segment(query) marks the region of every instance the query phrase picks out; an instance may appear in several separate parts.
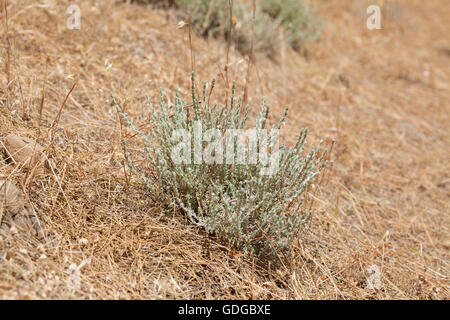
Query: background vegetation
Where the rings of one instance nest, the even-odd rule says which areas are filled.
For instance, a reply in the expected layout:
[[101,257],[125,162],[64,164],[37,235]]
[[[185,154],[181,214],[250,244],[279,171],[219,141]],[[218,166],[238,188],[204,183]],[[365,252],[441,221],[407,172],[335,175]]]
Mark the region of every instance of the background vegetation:
[[[251,51],[252,35],[254,35],[253,49],[255,53],[262,53],[274,57],[281,46],[289,46],[298,50],[306,41],[314,41],[319,39],[323,24],[322,20],[311,12],[311,8],[305,4],[303,0],[256,0],[255,19],[253,25],[253,0],[218,0],[214,1],[202,0],[175,0],[171,1],[151,0],[145,0],[140,3],[174,6],[180,8],[181,17],[186,21],[189,15],[194,26],[202,35],[227,38],[232,23],[232,43],[240,52],[247,54]],[[233,18],[230,20],[230,3],[232,7]]]

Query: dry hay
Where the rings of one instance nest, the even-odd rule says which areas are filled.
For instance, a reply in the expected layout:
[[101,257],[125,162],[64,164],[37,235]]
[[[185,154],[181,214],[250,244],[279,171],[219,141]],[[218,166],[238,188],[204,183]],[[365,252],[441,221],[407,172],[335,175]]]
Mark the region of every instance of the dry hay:
[[[280,114],[286,103],[292,106],[283,135],[284,142],[293,143],[289,131],[310,126],[312,142],[335,143],[330,158],[333,164],[321,178],[321,184],[310,193],[315,199],[315,216],[296,244],[291,263],[277,270],[260,269],[254,261],[245,260],[177,215],[163,212],[164,203],[153,203],[135,176],[125,175],[120,142],[121,136],[132,136],[120,124],[109,94],[114,93],[129,114],[144,127],[149,110],[144,105],[146,92],[156,101],[160,86],[167,95],[179,86],[182,96],[188,96],[191,59],[186,28],[176,29],[178,22],[172,11],[153,10],[137,5],[103,0],[82,2],[82,30],[67,30],[66,25],[68,1],[8,1],[8,28],[2,28],[0,36],[3,44],[0,101],[0,137],[12,134],[32,138],[44,147],[49,158],[49,171],[33,176],[7,160],[0,162],[1,178],[13,181],[49,232],[44,239],[13,230],[0,236],[0,297],[11,299],[57,298],[192,299],[447,299],[449,295],[449,159],[450,45],[448,36],[450,8],[447,1],[399,1],[396,15],[386,23],[384,30],[371,32],[365,29],[357,1],[330,1],[322,3],[319,10],[327,24],[321,42],[309,45],[300,55],[282,47],[277,61],[261,58],[256,61],[249,86],[249,101],[254,116],[262,94],[273,107],[273,114]],[[226,97],[225,43],[193,36],[197,80],[207,81],[214,77],[219,80],[215,100]],[[228,79],[236,78],[238,87],[244,87],[247,59],[231,49]],[[381,289],[367,288],[368,269],[376,265],[381,271]],[[76,86],[64,104],[65,99],[76,80]],[[2,10],[2,26],[6,19]]]

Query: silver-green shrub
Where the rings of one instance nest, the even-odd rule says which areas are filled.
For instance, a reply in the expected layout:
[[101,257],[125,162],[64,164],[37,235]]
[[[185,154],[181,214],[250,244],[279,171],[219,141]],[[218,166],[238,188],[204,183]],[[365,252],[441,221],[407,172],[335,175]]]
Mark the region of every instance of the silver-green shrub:
[[[201,123],[203,133],[210,129],[217,129],[223,132],[229,129],[245,129],[248,117],[249,105],[242,111],[241,96],[236,101],[234,84],[229,105],[220,107],[215,104],[211,108],[209,100],[214,86],[214,79],[208,91],[205,83],[201,100],[197,95],[192,74],[192,104],[189,108],[176,92],[174,107],[170,108],[166,103],[162,91],[160,98],[160,109],[156,110],[148,97],[151,112],[151,124],[149,132],[145,133],[138,129],[123,111],[117,102],[113,100],[118,111],[127,125],[142,137],[145,145],[145,150],[152,167],[151,173],[141,172],[135,166],[127,149],[126,139],[123,143],[125,159],[132,172],[142,178],[147,186],[156,197],[167,203],[171,211],[175,210],[186,215],[191,222],[206,229],[210,233],[215,235],[235,249],[240,250],[246,255],[250,254],[258,257],[265,261],[269,261],[288,253],[293,239],[311,215],[311,211],[304,208],[304,192],[315,176],[319,173],[326,163],[323,158],[327,151],[312,147],[309,153],[303,155],[306,143],[307,128],[301,130],[295,145],[292,149],[283,145],[279,147],[279,169],[271,174],[261,174],[261,170],[268,164],[258,159],[255,165],[248,162],[241,164],[216,164],[198,163],[176,164],[172,157],[174,148],[180,143],[172,137],[175,130],[185,130],[191,134],[190,139],[195,144],[193,133],[195,124]],[[264,131],[269,113],[269,107],[265,105],[263,100],[259,114],[256,118],[254,128]],[[269,147],[276,137],[272,133],[281,127],[287,113],[287,108],[278,124],[273,126],[268,135]],[[259,153],[263,147],[259,141],[257,147]],[[234,148],[237,148],[237,138],[234,142]],[[244,143],[249,147],[249,140]]]

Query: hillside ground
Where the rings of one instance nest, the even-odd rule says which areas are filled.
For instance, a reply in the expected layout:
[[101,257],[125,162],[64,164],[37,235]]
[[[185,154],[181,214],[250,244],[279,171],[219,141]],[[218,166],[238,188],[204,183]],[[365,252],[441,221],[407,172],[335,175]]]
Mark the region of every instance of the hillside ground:
[[[125,175],[120,140],[124,135],[136,146],[130,150],[139,155],[139,141],[122,126],[111,102],[111,92],[143,128],[150,111],[145,105],[145,93],[157,102],[160,87],[172,99],[177,87],[185,99],[189,99],[191,54],[187,27],[176,28],[180,20],[175,11],[154,9],[148,6],[103,0],[81,2],[81,30],[69,30],[66,25],[68,1],[7,1],[8,18],[2,2],[0,36],[1,40],[0,137],[13,133],[32,138],[45,147],[53,169],[32,176],[4,160],[0,161],[0,177],[14,181],[49,233],[44,239],[4,227],[0,240],[0,298],[9,299],[345,299],[449,299],[450,109],[450,3],[446,0],[422,1],[418,0],[386,1],[387,13],[382,30],[369,31],[365,26],[364,1],[337,0],[316,2],[316,11],[326,23],[320,42],[307,44],[301,53],[281,46],[277,59],[256,56],[248,85],[249,101],[253,120],[263,95],[272,107],[273,120],[277,120],[286,105],[292,106],[282,133],[283,143],[292,144],[301,127],[310,127],[310,145],[332,146],[330,164],[310,194],[314,199],[314,216],[295,243],[290,261],[276,270],[263,268],[250,259],[245,259],[189,223],[180,215],[163,211],[164,203],[153,203],[137,177]],[[227,79],[236,79],[239,92],[244,88],[248,57],[231,48],[227,75],[224,70],[227,49],[226,40],[202,38],[193,31],[192,44],[198,83],[216,78],[218,84],[213,98],[219,102],[226,98]],[[382,285],[376,289],[366,285],[378,275]],[[76,80],[76,86],[63,106],[64,99]]]

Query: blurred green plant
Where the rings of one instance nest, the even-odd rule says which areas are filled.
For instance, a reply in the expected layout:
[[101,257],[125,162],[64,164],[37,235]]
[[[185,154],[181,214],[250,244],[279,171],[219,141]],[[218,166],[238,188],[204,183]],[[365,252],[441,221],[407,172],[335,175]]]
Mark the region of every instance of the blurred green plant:
[[[254,52],[264,53],[270,56],[275,56],[277,51],[284,43],[298,50],[306,41],[315,41],[319,39],[322,31],[323,23],[319,17],[313,14],[309,6],[305,4],[303,0],[256,0],[256,12],[254,28]],[[217,37],[222,36],[227,38],[230,25],[230,0],[170,0],[143,0],[147,3],[170,4],[183,10],[186,18],[189,13],[193,25],[204,35]],[[244,53],[248,53],[251,46],[253,17],[252,0],[231,1],[233,16],[231,23],[233,24],[232,39],[238,50]]]

